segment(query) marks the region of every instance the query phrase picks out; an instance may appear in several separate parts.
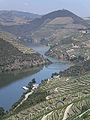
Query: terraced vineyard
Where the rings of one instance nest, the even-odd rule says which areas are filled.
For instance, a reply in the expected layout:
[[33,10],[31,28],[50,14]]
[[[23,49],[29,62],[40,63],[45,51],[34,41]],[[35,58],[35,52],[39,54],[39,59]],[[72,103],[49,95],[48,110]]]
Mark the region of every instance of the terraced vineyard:
[[60,75],[56,76],[54,76],[49,80],[43,81],[40,85],[37,90],[35,90],[34,94],[30,95],[28,99],[16,110],[15,111],[13,106],[13,109],[4,117],[7,117],[7,120],[45,120],[83,120],[89,120],[90,118],[90,73],[89,71],[84,75],[68,77],[61,77]]
[[90,31],[88,30],[89,31],[84,30],[80,30],[82,31],[79,31],[69,35],[70,36],[66,36],[63,40],[62,38],[61,41],[57,44],[51,47],[49,50],[46,54],[46,55],[57,58],[57,59],[68,60],[72,61],[77,60],[77,61],[80,60],[86,59],[85,60],[90,58]]

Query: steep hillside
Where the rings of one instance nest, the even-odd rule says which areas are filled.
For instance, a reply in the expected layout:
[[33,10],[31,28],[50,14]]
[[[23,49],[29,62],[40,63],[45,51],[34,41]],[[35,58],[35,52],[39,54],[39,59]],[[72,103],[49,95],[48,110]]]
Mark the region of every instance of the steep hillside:
[[26,12],[16,11],[11,11],[3,10],[1,11],[0,12],[0,24],[3,25],[9,25],[7,26],[11,25],[15,25],[28,23],[34,19],[37,18],[41,17],[40,16],[36,14]]
[[31,39],[30,43],[31,42],[36,42],[44,44],[52,43],[56,43],[56,41],[60,41],[60,39],[66,36],[71,34],[76,31],[78,30],[76,29],[86,28],[87,25],[88,27],[88,23],[81,18],[77,16],[71,12],[67,10],[58,10],[60,11],[55,11],[43,16],[40,18],[38,18],[30,22],[30,24],[19,25],[9,26],[9,27],[1,25],[0,28],[0,30],[7,31],[18,36],[22,42],[22,38],[24,41],[28,41],[26,40]]
[[20,51],[23,53],[26,53],[27,54],[35,52],[36,51],[31,50],[33,49],[28,48],[20,43],[16,36],[13,35],[13,34],[6,32],[0,31],[0,38],[1,38],[6,41],[13,45],[15,47]]
[[[67,76],[63,74],[63,76],[59,75],[58,76],[54,76],[50,79],[42,82],[39,87],[35,90],[33,94],[29,96],[29,98],[20,106],[15,110],[13,105],[13,109],[5,116],[7,120],[15,119],[16,120],[20,119],[37,120],[76,120],[89,120],[90,118],[90,79],[90,61],[87,61],[83,63],[83,70],[87,71],[87,72],[80,73],[79,75],[73,75],[73,71],[71,71],[72,68],[73,70],[73,67],[67,70],[69,71],[70,69],[71,74],[72,75]],[[77,72],[78,74],[78,69],[76,66],[75,69],[74,73]],[[81,65],[79,66],[82,66],[82,62]],[[87,67],[87,70],[86,69]]]
[[43,64],[48,63],[48,61],[43,59],[41,55],[33,50],[29,48],[28,48],[21,44],[16,42],[14,38],[13,40],[13,37],[10,36],[10,33],[9,35],[5,33],[5,34],[1,32],[0,35],[0,72],[5,72],[17,70],[29,69],[35,66],[38,66]]
[[54,57],[61,60],[77,61],[82,61],[90,59],[90,30],[82,30],[84,29],[80,30],[74,33],[69,36],[66,37],[62,39],[61,40],[60,42],[55,44],[56,45],[52,45],[48,52],[45,54],[50,56],[53,57]]

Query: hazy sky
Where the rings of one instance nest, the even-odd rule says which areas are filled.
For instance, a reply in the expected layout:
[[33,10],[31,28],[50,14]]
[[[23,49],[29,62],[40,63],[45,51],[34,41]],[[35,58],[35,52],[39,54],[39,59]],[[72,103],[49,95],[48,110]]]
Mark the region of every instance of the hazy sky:
[[0,10],[18,10],[30,12],[35,13],[41,14],[45,14],[51,11],[63,9],[67,9],[75,13],[80,16],[84,16],[85,17],[90,16],[90,0],[0,0]]

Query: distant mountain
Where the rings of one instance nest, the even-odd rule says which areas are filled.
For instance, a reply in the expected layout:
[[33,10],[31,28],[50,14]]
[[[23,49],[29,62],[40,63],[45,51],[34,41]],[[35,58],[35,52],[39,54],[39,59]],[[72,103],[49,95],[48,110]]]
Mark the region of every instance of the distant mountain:
[[39,18],[41,16],[36,14],[26,12],[16,11],[11,11],[3,10],[1,11],[0,12],[0,24],[5,25],[11,25],[24,24],[29,22],[36,18]]
[[47,44],[50,40],[51,42],[54,41],[59,40],[63,38],[64,37],[69,34],[69,35],[76,30],[80,29],[87,28],[88,24],[85,20],[79,17],[71,12],[67,10],[57,10],[59,11],[55,11],[45,15],[40,18],[37,18],[32,21],[28,24],[19,25],[5,26],[1,25],[0,28],[0,30],[6,31],[11,33],[19,37],[20,38],[22,39],[20,40],[26,41],[30,40],[30,42],[40,42],[45,43]]
[[62,10],[55,11],[41,17],[43,18],[39,19],[44,22],[47,18],[48,19],[52,20],[58,17],[71,17],[74,21],[75,24],[79,24],[86,25],[88,24],[81,18],[71,12],[67,10],[64,9]]
[[86,17],[84,18],[83,18],[89,25],[90,23],[90,17]]

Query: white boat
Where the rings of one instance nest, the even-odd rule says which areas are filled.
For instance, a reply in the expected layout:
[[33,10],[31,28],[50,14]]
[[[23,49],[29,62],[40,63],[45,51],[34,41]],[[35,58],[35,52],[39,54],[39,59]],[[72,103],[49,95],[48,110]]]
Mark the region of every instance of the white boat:
[[23,89],[27,91],[28,90],[30,89],[25,86],[23,86]]

